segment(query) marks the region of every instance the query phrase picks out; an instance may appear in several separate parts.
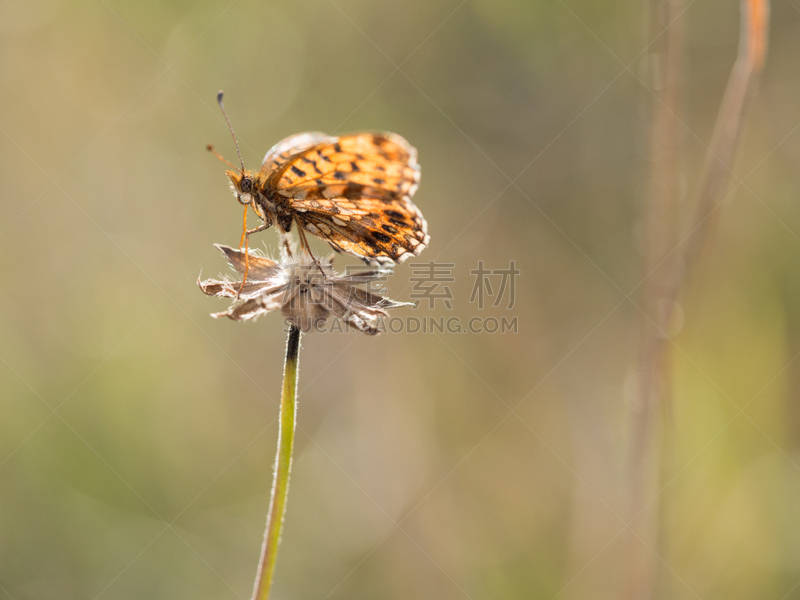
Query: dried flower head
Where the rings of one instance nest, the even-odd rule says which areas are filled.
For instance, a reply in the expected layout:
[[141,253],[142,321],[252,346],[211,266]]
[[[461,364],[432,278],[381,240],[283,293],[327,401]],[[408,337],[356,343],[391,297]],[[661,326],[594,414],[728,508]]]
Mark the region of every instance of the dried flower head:
[[[330,260],[321,260],[317,263],[305,252],[293,260],[284,255],[278,263],[251,251],[248,258],[248,277],[244,285],[232,279],[198,281],[201,290],[208,295],[238,299],[228,310],[211,315],[216,318],[224,316],[237,321],[250,320],[280,307],[284,317],[304,332],[320,327],[331,314],[366,334],[377,334],[380,318],[388,316],[387,309],[412,305],[411,303],[396,302],[360,287],[371,282],[383,280],[389,272],[384,268],[375,268],[341,276],[334,272]],[[240,276],[245,272],[245,252],[223,245],[217,245]]]

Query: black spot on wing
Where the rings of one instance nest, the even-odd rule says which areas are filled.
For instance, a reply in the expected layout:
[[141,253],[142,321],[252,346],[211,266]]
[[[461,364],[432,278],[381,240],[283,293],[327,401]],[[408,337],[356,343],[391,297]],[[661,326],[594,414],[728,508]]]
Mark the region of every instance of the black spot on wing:
[[306,156],[301,156],[301,160],[302,160],[307,164],[311,165],[311,166],[318,174],[322,174],[322,173],[317,166],[316,161],[315,161],[311,159]]
[[363,242],[370,247],[372,251],[376,254],[378,254],[382,251],[380,245],[371,239],[367,237],[363,238]]
[[304,189],[304,200],[308,201],[311,200],[319,200],[324,198],[324,193],[323,195],[324,188],[320,187],[313,187]]
[[306,176],[306,172],[300,169],[294,165],[291,165],[291,169],[293,173],[299,177],[304,177]]
[[349,200],[358,199],[363,196],[363,192],[364,186],[360,184],[353,182],[349,182],[347,186],[343,189],[343,196]]

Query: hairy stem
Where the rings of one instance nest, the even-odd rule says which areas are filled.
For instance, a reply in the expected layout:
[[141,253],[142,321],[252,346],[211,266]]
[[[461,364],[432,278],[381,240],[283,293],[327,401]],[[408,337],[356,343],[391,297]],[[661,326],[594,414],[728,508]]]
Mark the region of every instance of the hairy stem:
[[252,600],[268,600],[275,569],[277,554],[285,513],[291,467],[295,427],[297,383],[301,332],[293,324],[288,335],[280,411],[278,447],[275,461],[274,476],[266,528],[258,571]]

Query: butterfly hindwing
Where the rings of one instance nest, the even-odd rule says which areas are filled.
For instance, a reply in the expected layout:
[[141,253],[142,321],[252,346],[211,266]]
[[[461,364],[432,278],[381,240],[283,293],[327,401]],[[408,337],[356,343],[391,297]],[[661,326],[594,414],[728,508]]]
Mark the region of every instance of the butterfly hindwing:
[[418,255],[428,244],[427,223],[417,208],[406,198],[365,198],[354,200],[343,197],[299,201],[294,204],[298,220],[303,229],[328,241],[334,248],[359,257],[367,261],[400,263],[412,256]]

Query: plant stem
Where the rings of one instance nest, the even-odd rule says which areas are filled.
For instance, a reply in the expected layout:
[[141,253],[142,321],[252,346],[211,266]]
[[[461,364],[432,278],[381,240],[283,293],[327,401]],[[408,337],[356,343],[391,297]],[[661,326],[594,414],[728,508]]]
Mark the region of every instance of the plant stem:
[[[663,37],[662,69],[666,74],[664,85],[655,97],[650,155],[653,187],[647,213],[648,241],[645,264],[644,304],[640,346],[637,414],[633,416],[629,483],[631,540],[626,599],[646,600],[656,597],[658,590],[657,567],[652,548],[658,546],[659,510],[657,494],[646,504],[647,487],[659,479],[659,448],[653,441],[653,405],[670,399],[659,389],[660,373],[668,381],[669,341],[668,332],[671,310],[684,290],[692,290],[686,278],[679,277],[672,257],[677,230],[679,143],[678,130],[681,41],[678,31],[674,25]],[[737,146],[742,136],[745,112],[764,64],[769,33],[769,0],[740,0],[742,20],[738,56],[731,72],[718,115],[699,187],[697,210],[689,238],[680,253],[687,271],[696,276],[705,246],[711,243],[722,200],[726,198],[730,179],[735,176],[731,169]],[[682,0],[653,0],[654,8],[664,7],[668,14],[667,23],[676,22],[682,11]],[[663,302],[662,310],[656,310],[657,302]],[[643,551],[642,543],[652,552]]]
[[650,188],[644,211],[645,239],[643,267],[642,314],[640,323],[636,405],[632,414],[628,490],[628,520],[633,534],[629,540],[624,598],[631,600],[648,600],[656,596],[657,574],[657,561],[651,553],[642,551],[642,544],[658,548],[658,506],[652,501],[645,513],[641,514],[645,505],[644,499],[658,473],[660,448],[654,441],[654,400],[658,401],[665,413],[670,414],[670,400],[660,389],[659,382],[668,354],[661,332],[668,330],[668,311],[658,305],[675,288],[676,258],[672,253],[678,234],[681,135],[679,128],[683,54],[683,0],[651,0],[651,30],[658,33],[666,25],[666,29],[659,35],[655,53],[651,121],[649,134]]
[[283,386],[280,409],[278,446],[275,463],[273,483],[266,528],[258,571],[252,600],[268,600],[274,572],[285,512],[290,476],[295,428],[297,383],[301,331],[292,324],[288,337],[284,370]]

